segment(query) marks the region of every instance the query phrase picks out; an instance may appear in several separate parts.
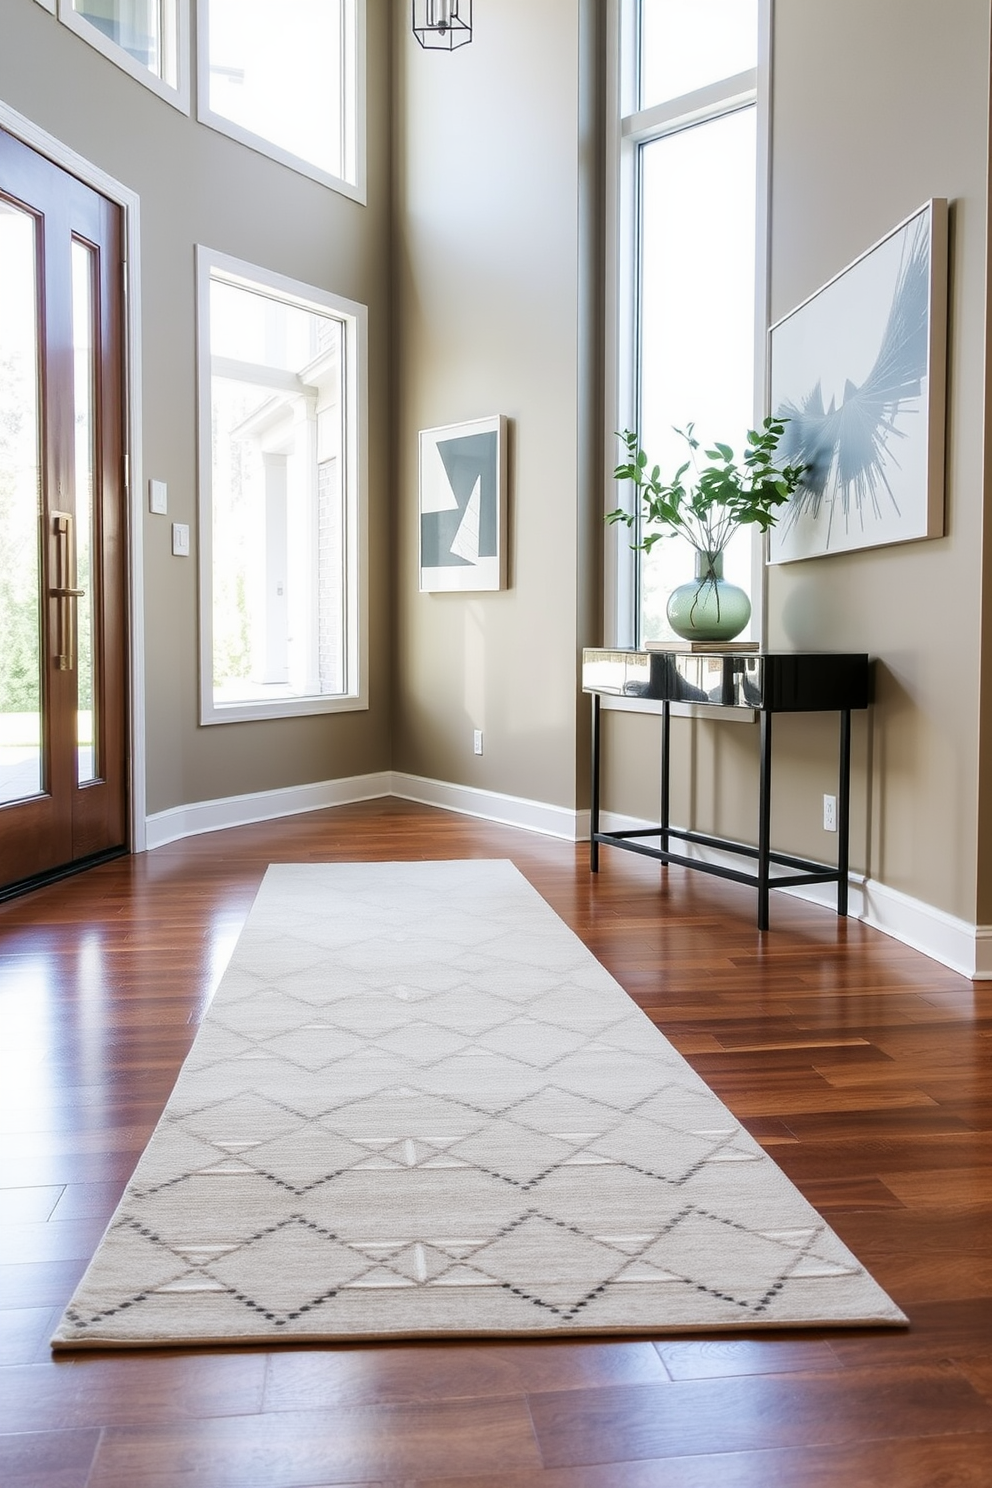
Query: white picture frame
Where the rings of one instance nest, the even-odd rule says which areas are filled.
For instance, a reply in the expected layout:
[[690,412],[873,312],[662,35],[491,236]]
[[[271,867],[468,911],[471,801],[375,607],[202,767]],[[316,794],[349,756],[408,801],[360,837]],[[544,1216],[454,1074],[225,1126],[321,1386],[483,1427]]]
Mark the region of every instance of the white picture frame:
[[507,491],[506,464],[507,418],[501,414],[426,430],[419,433],[419,558],[420,592],[472,592],[501,590],[507,585],[506,530]]

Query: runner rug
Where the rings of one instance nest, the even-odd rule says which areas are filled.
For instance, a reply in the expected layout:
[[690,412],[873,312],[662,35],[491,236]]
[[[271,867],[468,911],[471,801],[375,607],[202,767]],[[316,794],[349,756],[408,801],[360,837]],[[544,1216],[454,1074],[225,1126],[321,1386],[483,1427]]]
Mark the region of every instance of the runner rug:
[[159,1124],[52,1342],[57,1349],[440,1336],[566,1335],[906,1322],[905,1318],[803,1197],[511,863],[502,861],[270,866],[227,970]]

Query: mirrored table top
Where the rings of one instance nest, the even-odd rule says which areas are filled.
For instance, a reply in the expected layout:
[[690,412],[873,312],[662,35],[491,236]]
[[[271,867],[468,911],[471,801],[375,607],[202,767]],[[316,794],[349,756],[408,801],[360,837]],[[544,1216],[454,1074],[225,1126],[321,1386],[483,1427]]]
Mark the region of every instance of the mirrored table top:
[[638,651],[617,649],[584,649],[581,687],[589,693],[723,707],[736,707],[774,711],[821,711],[867,707],[869,700],[869,657],[865,654],[797,652],[761,652],[747,649],[702,651],[687,647],[686,651],[663,649]]

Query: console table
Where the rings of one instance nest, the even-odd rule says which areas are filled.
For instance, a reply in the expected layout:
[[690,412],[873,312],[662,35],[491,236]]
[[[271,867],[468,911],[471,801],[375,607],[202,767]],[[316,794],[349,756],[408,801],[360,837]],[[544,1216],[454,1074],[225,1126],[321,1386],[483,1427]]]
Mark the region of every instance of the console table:
[[[851,711],[869,704],[869,660],[865,654],[674,650],[638,651],[584,649],[581,686],[592,698],[592,777],[590,869],[598,872],[601,843],[757,887],[757,921],[760,931],[769,928],[769,888],[820,882],[837,883],[837,914],[847,916],[848,900]],[[737,708],[757,711],[760,722],[760,763],[758,793],[758,842],[756,847],[670,825],[670,720],[673,701],[708,708]],[[774,713],[838,711],[840,724],[836,867],[772,850],[770,844],[772,764],[772,720]],[[655,827],[615,832],[600,831],[601,698],[608,695],[658,700],[662,706],[661,798],[660,823]],[[754,872],[705,862],[670,849],[671,838],[755,859]],[[658,847],[641,839],[658,837]]]

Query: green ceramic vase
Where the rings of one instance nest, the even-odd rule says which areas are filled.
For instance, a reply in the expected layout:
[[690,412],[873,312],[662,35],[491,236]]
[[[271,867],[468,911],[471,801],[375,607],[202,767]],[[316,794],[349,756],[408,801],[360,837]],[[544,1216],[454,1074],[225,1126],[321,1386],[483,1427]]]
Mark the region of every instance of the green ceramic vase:
[[672,630],[683,639],[700,642],[725,642],[737,637],[747,624],[751,613],[750,601],[744,590],[723,578],[723,553],[707,553],[696,551],[695,578],[677,588],[670,595],[667,605],[667,617]]

